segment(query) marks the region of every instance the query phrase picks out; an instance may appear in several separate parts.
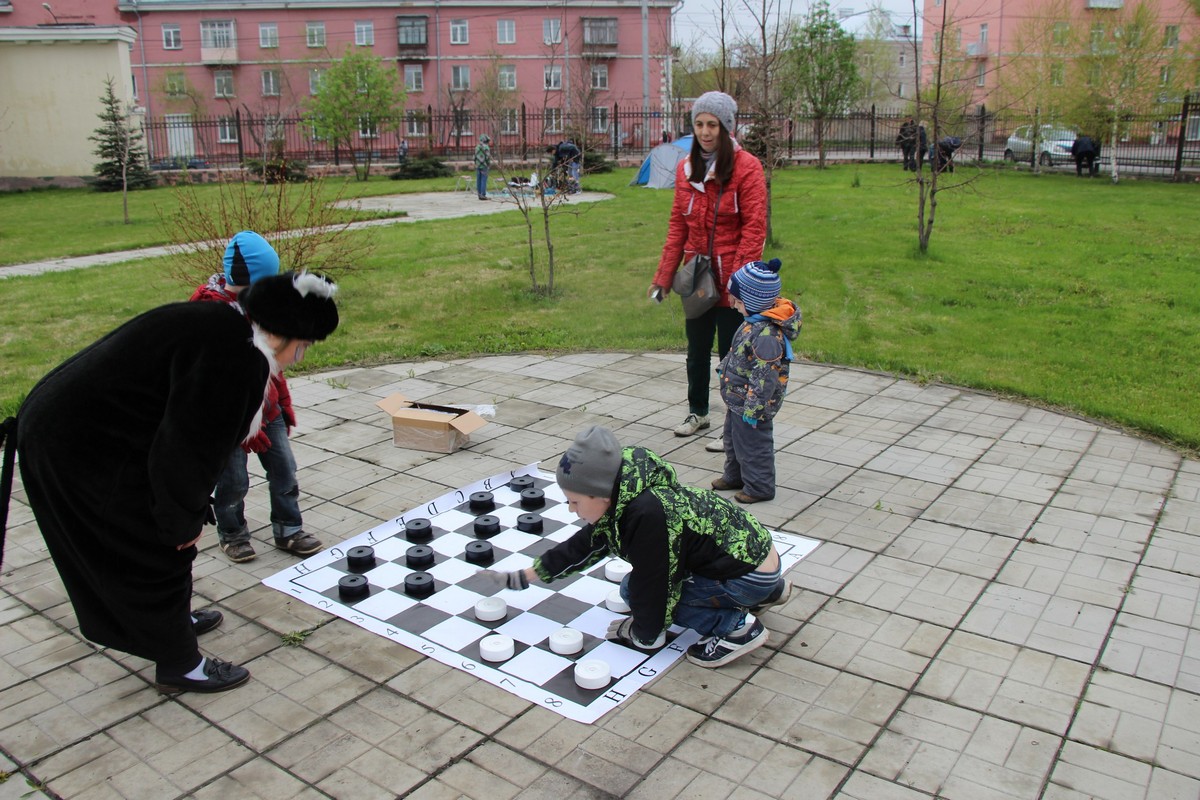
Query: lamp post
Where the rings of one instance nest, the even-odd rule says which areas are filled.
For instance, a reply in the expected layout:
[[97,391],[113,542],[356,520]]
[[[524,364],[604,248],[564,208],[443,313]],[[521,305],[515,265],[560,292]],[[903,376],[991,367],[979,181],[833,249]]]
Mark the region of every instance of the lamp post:
[[61,24],[52,9],[50,3],[46,2],[42,2],[41,4],[44,9],[48,12],[54,21],[54,24],[57,25]]

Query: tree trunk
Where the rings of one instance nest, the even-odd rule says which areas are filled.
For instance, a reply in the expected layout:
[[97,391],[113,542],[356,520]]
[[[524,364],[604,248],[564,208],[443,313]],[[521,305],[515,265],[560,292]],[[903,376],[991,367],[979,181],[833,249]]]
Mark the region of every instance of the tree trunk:
[[1117,150],[1119,134],[1119,115],[1113,112],[1110,128],[1110,137],[1109,154],[1111,165],[1111,182],[1116,185],[1119,181],[1119,171],[1117,159]]

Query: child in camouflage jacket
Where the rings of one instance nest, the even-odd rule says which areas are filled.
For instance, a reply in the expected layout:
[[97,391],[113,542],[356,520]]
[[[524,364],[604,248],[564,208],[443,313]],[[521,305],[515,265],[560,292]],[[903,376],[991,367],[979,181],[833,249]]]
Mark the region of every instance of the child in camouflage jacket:
[[733,498],[744,505],[773,499],[775,494],[775,465],[772,421],[780,406],[786,391],[792,354],[791,342],[800,334],[802,315],[794,302],[781,297],[780,260],[774,258],[769,262],[757,261],[744,265],[730,278],[729,293],[734,305],[746,318],[734,334],[731,348],[720,366],[722,398],[727,407],[723,436],[725,459],[723,475],[711,484],[717,490],[738,490]]

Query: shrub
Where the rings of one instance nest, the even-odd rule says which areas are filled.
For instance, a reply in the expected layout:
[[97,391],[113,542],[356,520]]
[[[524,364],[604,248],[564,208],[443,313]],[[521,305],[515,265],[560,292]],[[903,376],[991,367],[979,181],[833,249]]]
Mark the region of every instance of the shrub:
[[444,163],[433,157],[421,157],[415,159],[411,159],[389,176],[394,180],[449,177],[454,175],[454,171]]

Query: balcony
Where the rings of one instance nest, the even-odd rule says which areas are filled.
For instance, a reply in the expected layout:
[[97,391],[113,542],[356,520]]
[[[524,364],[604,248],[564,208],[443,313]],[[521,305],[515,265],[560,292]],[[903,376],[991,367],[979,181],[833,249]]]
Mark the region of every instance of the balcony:
[[612,57],[616,55],[618,49],[617,20],[613,18],[583,18],[583,32],[582,55],[593,57]]
[[1123,0],[1086,0],[1085,7],[1089,9],[1123,9]]
[[239,63],[236,42],[230,43],[225,46],[212,46],[208,47],[202,46],[200,50],[200,59],[202,64],[209,65],[231,65]]
[[965,49],[967,57],[980,59],[987,58],[988,54],[987,49],[986,42],[973,42],[968,44],[967,44]]
[[397,50],[397,60],[404,61],[413,61],[426,60],[430,59],[428,43],[399,43]]

